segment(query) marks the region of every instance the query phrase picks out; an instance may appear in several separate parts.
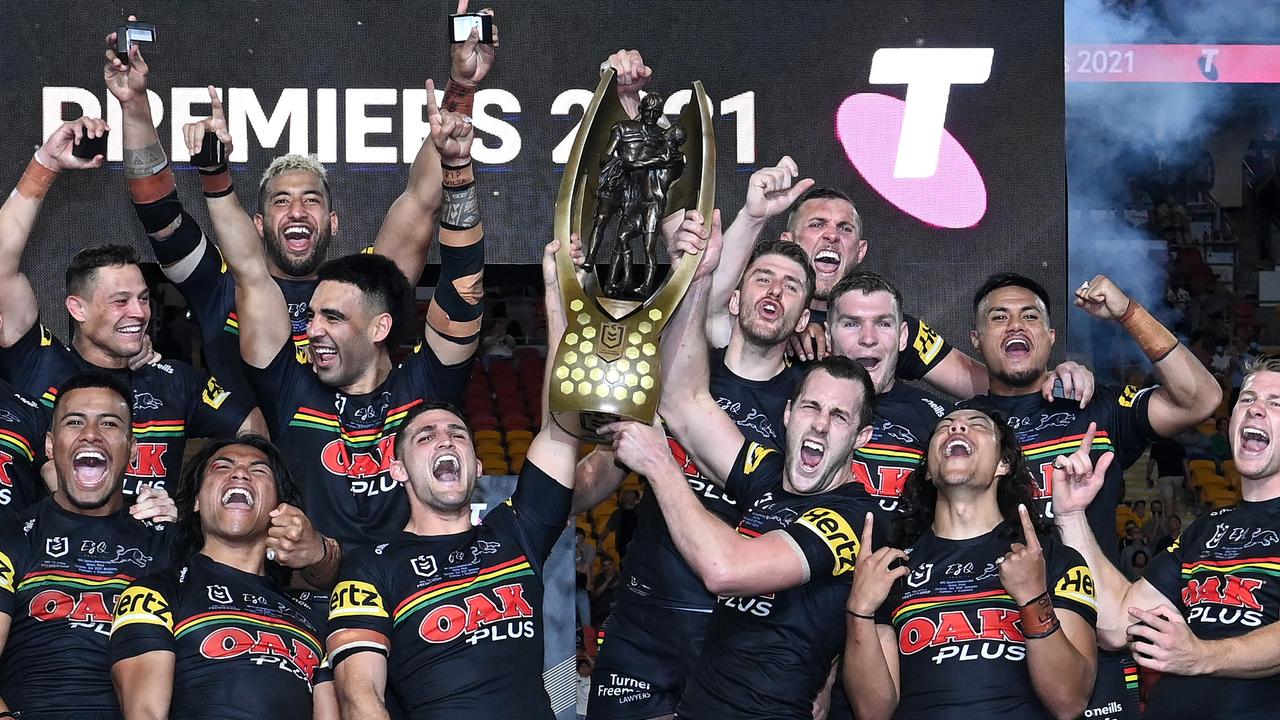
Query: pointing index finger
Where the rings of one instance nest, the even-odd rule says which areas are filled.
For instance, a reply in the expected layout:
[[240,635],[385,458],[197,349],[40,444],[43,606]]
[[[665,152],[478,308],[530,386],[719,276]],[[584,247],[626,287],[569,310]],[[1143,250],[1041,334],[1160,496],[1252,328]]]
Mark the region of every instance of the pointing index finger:
[[874,517],[872,512],[866,512],[861,541],[860,556],[868,556],[872,553],[873,537],[873,529]]
[[1091,422],[1085,434],[1078,451],[1084,458],[1090,455],[1096,432],[1096,422]]
[[[441,113],[435,98],[435,88],[433,79],[427,79],[426,83],[427,91],[427,111],[429,119],[439,117]],[[464,5],[466,0],[463,0]]]
[[1041,552],[1041,546],[1037,536],[1036,530],[1030,519],[1030,514],[1028,508],[1023,504],[1019,504],[1019,513],[1020,519],[1024,533],[1025,544],[1028,550],[1035,552]]
[[211,112],[212,117],[216,120],[220,120],[225,121],[225,114],[221,100],[214,85],[209,85],[208,90],[210,98]]

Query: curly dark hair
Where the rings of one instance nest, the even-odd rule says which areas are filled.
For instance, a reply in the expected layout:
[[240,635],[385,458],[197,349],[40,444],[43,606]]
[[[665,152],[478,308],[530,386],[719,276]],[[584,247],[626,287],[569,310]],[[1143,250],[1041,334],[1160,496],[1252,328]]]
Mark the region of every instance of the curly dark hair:
[[[185,562],[203,549],[205,538],[199,515],[194,506],[204,481],[207,467],[212,459],[224,448],[235,445],[243,445],[261,451],[266,457],[275,479],[278,501],[300,508],[302,504],[302,490],[297,480],[289,470],[281,453],[268,439],[258,435],[247,434],[234,438],[224,438],[212,440],[187,462],[174,498],[178,513],[176,555],[180,562]],[[273,561],[267,561],[267,575],[280,586],[287,586],[291,570]]]
[[[993,422],[998,438],[1001,459],[1010,467],[1009,473],[997,477],[997,502],[1002,519],[1001,536],[1016,542],[1025,542],[1018,510],[1019,503],[1027,506],[1038,535],[1044,536],[1053,532],[1053,525],[1034,501],[1035,482],[1017,439],[1007,423],[1007,417],[999,411],[985,406],[970,406],[963,409],[980,412]],[[894,522],[891,545],[901,549],[908,548],[932,527],[938,494],[928,470],[928,457],[906,480],[901,495],[901,512]],[[932,439],[932,434],[925,443],[926,451]]]

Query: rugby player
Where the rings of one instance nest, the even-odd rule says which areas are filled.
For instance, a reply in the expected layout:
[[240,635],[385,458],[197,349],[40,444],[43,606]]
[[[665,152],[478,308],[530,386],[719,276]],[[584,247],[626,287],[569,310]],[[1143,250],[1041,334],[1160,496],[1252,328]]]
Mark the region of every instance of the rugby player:
[[[1100,494],[1088,510],[1089,523],[1098,537],[1115,538],[1115,510],[1124,496],[1124,470],[1137,461],[1155,439],[1174,436],[1208,418],[1221,400],[1221,389],[1207,369],[1138,303],[1130,299],[1108,278],[1098,275],[1076,292],[1076,303],[1096,318],[1120,322],[1151,361],[1160,385],[1153,388],[1098,389],[1088,407],[1070,398],[1045,399],[1040,390],[1052,378],[1045,368],[1056,337],[1050,320],[1049,294],[1036,281],[1012,273],[992,275],[974,295],[975,328],[971,336],[974,347],[986,363],[990,392],[973,401],[994,407],[1007,416],[1036,482],[1035,499],[1049,518],[1054,516],[1054,458],[1078,449],[1091,422],[1099,429],[1093,449],[1095,461],[1107,450],[1117,453]],[[1131,658],[1106,651],[1099,656],[1099,675],[1089,708],[1093,717],[1115,720],[1138,717],[1138,677]],[[1108,556],[1115,558],[1116,549],[1112,543]]]
[[270,548],[275,516],[301,505],[301,491],[277,449],[261,436],[245,436],[209,442],[190,462],[177,495],[182,564],[132,582],[120,596],[111,628],[108,659],[124,716],[131,720],[198,719],[258,720],[267,717],[283,720],[338,720],[338,706],[323,648],[324,617],[284,588],[290,575]]
[[176,517],[173,501],[161,491],[145,493],[126,511],[122,489],[128,465],[138,449],[131,427],[133,397],[128,387],[110,374],[83,373],[64,379],[45,441],[45,452],[56,471],[56,492],[0,526],[0,665],[1,711],[21,712],[23,717],[56,720],[115,720],[121,717],[107,665],[107,638],[117,597],[132,580],[169,566],[173,532],[170,524]]
[[228,391],[214,378],[182,362],[166,360],[129,369],[136,357],[144,355],[146,332],[151,317],[150,294],[133,249],[118,244],[87,248],[74,255],[66,270],[66,307],[75,330],[69,348],[39,322],[37,300],[32,286],[20,268],[20,261],[45,195],[61,170],[100,167],[102,156],[89,161],[74,157],[71,150],[82,138],[98,136],[107,129],[100,119],[83,118],[62,124],[36,153],[17,187],[0,208],[0,360],[0,373],[24,394],[39,399],[48,408],[54,404],[62,382],[73,373],[93,369],[114,375],[132,388],[134,430],[138,438],[137,455],[126,477],[125,494],[134,495],[142,485],[162,486],[178,477],[187,437],[233,436],[241,431],[264,431],[263,420],[244,394]]
[[[446,168],[461,168],[456,175],[447,174],[441,225],[441,245],[461,252],[443,252],[440,278],[426,313],[425,337],[399,365],[392,365],[391,352],[407,334],[412,315],[413,288],[391,259],[375,254],[354,254],[328,261],[316,269],[317,284],[307,311],[308,366],[297,364],[289,328],[287,304],[257,236],[235,232],[222,237],[222,254],[235,280],[239,325],[239,347],[250,383],[267,411],[266,421],[275,442],[301,477],[307,515],[321,532],[344,543],[376,541],[404,526],[409,516],[403,485],[390,477],[395,432],[411,407],[432,400],[452,400],[460,397],[469,376],[470,361],[477,348],[482,317],[483,264],[483,238],[477,190],[470,173],[471,124],[459,114],[439,110],[429,96],[434,138]],[[450,177],[465,180],[463,185],[449,187]]]
[[619,460],[649,479],[677,548],[710,592],[719,596],[705,635],[702,653],[676,711],[679,718],[812,718],[814,700],[824,686],[841,646],[839,635],[828,630],[839,624],[859,541],[851,526],[875,505],[850,472],[849,454],[870,438],[874,388],[864,367],[847,358],[831,357],[813,364],[784,411],[785,452],[746,439],[709,391],[705,317],[709,278],[718,257],[718,233],[713,232],[690,289],[672,321],[664,345],[666,369],[660,410],[663,421],[710,479],[719,479],[744,510],[736,532],[699,503],[658,426],[625,421],[608,425]]
[[[391,541],[353,552],[347,559],[331,600],[328,645],[343,716],[368,720],[387,717],[388,690],[408,717],[425,720],[533,718],[547,720],[554,717],[543,683],[543,568],[555,542],[564,532],[571,510],[577,443],[544,413],[541,431],[534,437],[510,502],[493,508],[477,526],[471,522],[471,499],[481,467],[468,426],[457,410],[439,402],[413,406],[397,434],[393,478],[407,487],[408,521]],[[559,243],[548,244],[543,260],[549,341],[554,348],[565,329],[556,275],[554,255]]]
[[[127,66],[108,48],[104,71],[109,89],[120,102],[123,113],[125,171],[135,209],[164,272],[186,297],[201,331],[204,355],[213,372],[236,389],[247,390],[238,344],[239,317],[235,311],[235,283],[223,260],[179,201],[173,174],[157,135],[146,98],[148,66],[136,44]],[[236,234],[264,245],[269,270],[286,299],[297,361],[307,363],[307,307],[318,282],[316,273],[340,224],[325,168],[314,158],[293,154],[274,159],[258,182],[257,212],[251,220],[238,201],[227,162],[199,169],[215,236],[223,240]],[[392,259],[405,276],[416,282],[422,273],[439,215],[444,188],[462,190],[473,180],[469,156],[453,158],[442,174],[437,136],[424,140],[410,168],[406,190],[393,202],[373,243],[373,251]],[[496,45],[478,44],[475,38],[452,45],[450,77],[443,105],[461,118],[470,114],[476,87],[493,66]],[[483,245],[451,242],[442,236],[442,272],[449,273],[446,292],[456,283],[465,298],[468,284],[483,264]],[[211,117],[184,126],[185,142],[192,156],[201,150],[206,131],[216,133],[228,158],[234,149],[220,98],[210,86]],[[437,349],[446,365],[464,361],[471,355],[463,345]],[[439,112],[432,112],[432,136],[440,132]],[[447,292],[436,303],[447,303],[456,294]],[[428,80],[428,94],[434,109],[434,87]],[[458,12],[464,12],[468,0],[460,0]],[[114,46],[114,33],[107,37],[109,48]],[[453,317],[457,321],[475,321],[470,317]]]
[[873,515],[866,516],[848,607],[843,679],[859,719],[940,720],[1007,717],[1031,720],[1072,720],[1082,715],[1094,681],[1096,600],[1089,569],[1080,554],[1053,538],[1051,523],[1032,506],[1033,477],[1011,429],[998,412],[961,408],[941,419],[929,440],[927,464],[911,474],[904,489],[902,515],[896,519],[892,545],[872,551]]
[[1270,446],[1280,434],[1280,360],[1264,357],[1246,370],[1240,395],[1232,410],[1228,436],[1236,468],[1242,479],[1243,502],[1202,515],[1186,527],[1172,545],[1150,561],[1142,578],[1130,584],[1099,545],[1089,512],[1109,481],[1101,459],[1091,468],[1087,454],[1079,453],[1055,463],[1055,520],[1065,542],[1081,552],[1094,572],[1099,603],[1098,638],[1104,648],[1129,648],[1140,665],[1161,674],[1147,696],[1145,716],[1165,720],[1186,720],[1212,717],[1254,720],[1274,717],[1274,699],[1280,687],[1280,587],[1274,582],[1280,534],[1280,452]]
[[[681,556],[672,539],[653,492],[645,492],[637,509],[639,523],[621,569],[622,577],[607,621],[601,629],[602,641],[592,675],[592,694],[588,709],[588,718],[638,720],[672,715],[682,694],[686,678],[693,673],[716,599]],[[758,244],[729,306],[736,319],[727,347],[710,352],[709,391],[747,439],[771,447],[780,447],[785,405],[804,375],[785,358],[787,339],[806,324],[808,300],[813,288],[813,272],[804,253],[794,244],[775,241]],[[611,447],[599,447],[578,463],[574,497],[575,514],[592,507],[615,493],[628,472],[617,463]],[[737,524],[742,514],[736,503],[723,489],[723,484],[709,479],[674,438],[668,437],[669,448],[702,505],[728,528]],[[703,246],[701,215],[692,210],[679,227],[688,242]]]

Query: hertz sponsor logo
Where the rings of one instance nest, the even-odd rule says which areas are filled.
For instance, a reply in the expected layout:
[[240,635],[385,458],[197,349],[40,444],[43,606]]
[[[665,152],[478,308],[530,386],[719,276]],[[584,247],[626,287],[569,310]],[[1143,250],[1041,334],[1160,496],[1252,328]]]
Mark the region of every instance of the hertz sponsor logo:
[[341,582],[337,585],[331,595],[329,617],[334,618],[357,615],[366,615],[384,618],[388,617],[382,598],[374,586],[366,582],[350,580]]
[[126,589],[117,602],[114,621],[112,625],[112,634],[118,629],[133,624],[145,624],[163,627],[171,632],[173,631],[173,616],[169,604],[160,593],[150,588],[141,586],[131,586]]
[[859,547],[859,541],[851,526],[838,512],[824,508],[813,508],[802,515],[796,522],[814,532],[825,542],[836,560],[831,574],[839,576],[853,571]]
[[1133,405],[1139,390],[1135,385],[1126,385],[1118,398],[1118,404],[1123,407],[1127,408],[1131,408]]
[[1055,586],[1054,595],[1075,601],[1096,609],[1097,605],[1095,583],[1090,570],[1086,565],[1079,565],[1068,570]]
[[943,346],[944,340],[925,323],[920,320],[918,330],[912,343],[922,363],[929,366]]
[[15,572],[13,563],[7,554],[0,552],[0,588],[11,593],[15,591]]

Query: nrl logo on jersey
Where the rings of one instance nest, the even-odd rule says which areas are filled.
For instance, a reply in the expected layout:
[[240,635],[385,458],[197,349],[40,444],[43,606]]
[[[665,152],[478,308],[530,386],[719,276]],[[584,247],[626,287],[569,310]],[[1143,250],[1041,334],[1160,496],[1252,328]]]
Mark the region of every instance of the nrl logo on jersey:
[[907,585],[913,588],[918,588],[923,586],[929,582],[934,563],[923,563],[910,573],[906,579]]
[[207,590],[208,596],[210,601],[219,604],[228,605],[232,603],[233,599],[230,591],[228,587],[224,585],[208,585]]
[[437,562],[434,555],[420,555],[410,560],[411,568],[415,574],[425,578],[429,578],[435,575],[438,571]]
[[46,554],[51,557],[55,558],[65,556],[69,549],[69,544],[68,537],[46,538]]

